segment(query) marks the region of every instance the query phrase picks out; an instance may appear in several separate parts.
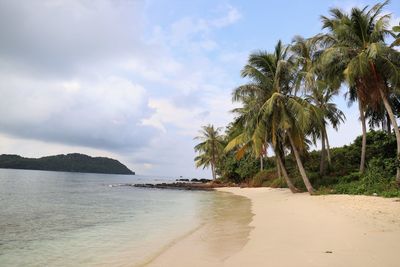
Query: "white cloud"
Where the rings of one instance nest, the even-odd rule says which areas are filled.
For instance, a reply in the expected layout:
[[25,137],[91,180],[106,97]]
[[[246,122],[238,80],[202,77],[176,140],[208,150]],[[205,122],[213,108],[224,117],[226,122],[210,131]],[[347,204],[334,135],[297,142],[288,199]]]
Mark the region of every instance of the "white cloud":
[[64,1],[26,1],[17,0],[13,1],[0,1],[0,31],[2,38],[0,46],[0,60],[21,70],[25,70],[38,75],[55,75],[59,76],[72,75],[78,70],[83,71],[87,70],[88,65],[99,64],[123,58],[132,53],[138,55],[145,53],[146,47],[140,40],[142,28],[140,15],[141,1],[117,1],[101,0],[93,2],[76,0]]
[[152,112],[146,107],[147,99],[144,88],[127,80],[117,77],[106,77],[97,81],[76,80],[72,81],[40,81],[19,76],[1,76],[0,91],[3,97],[0,101],[0,127],[3,132],[17,136],[32,139],[37,139],[69,144],[112,149],[123,149],[131,144],[135,146],[144,145],[151,135],[151,129],[140,127],[140,118]]
[[213,20],[210,24],[218,28],[220,28],[228,26],[237,22],[242,16],[240,12],[235,8],[232,6],[228,6],[228,11],[226,15],[224,16]]
[[229,110],[233,107],[230,101],[230,92],[235,83],[224,70],[227,61],[216,60],[209,55],[221,47],[214,35],[218,31],[235,23],[241,18],[240,12],[232,6],[223,6],[214,17],[208,18],[193,16],[178,18],[171,25],[155,26],[149,24],[153,30],[150,36],[146,36],[142,1],[122,1],[106,0],[92,1],[70,0],[32,2],[18,1],[0,1],[0,32],[2,39],[0,46],[0,113],[0,137],[2,152],[7,153],[19,153],[28,156],[77,152],[117,157],[139,172],[165,174],[166,168],[170,174],[193,173],[193,138],[202,124],[211,123],[221,126],[230,120]]
[[185,17],[173,22],[168,29],[163,29],[159,26],[154,27],[153,31],[153,35],[150,39],[154,41],[165,40],[172,46],[180,47],[180,48],[197,52],[200,50],[205,50],[209,51],[217,49],[218,45],[212,38],[212,32],[222,28],[227,27],[237,22],[242,16],[240,12],[235,8],[229,5],[222,8],[223,15],[210,19],[191,17]]
[[193,137],[193,134],[198,130],[200,125],[204,122],[199,115],[204,111],[199,108],[192,108],[194,109],[180,107],[176,106],[170,99],[149,99],[149,106],[156,111],[150,118],[143,119],[142,121],[144,125],[150,125],[160,129],[165,133],[167,132],[167,124],[172,125],[177,128],[179,134],[188,135]]

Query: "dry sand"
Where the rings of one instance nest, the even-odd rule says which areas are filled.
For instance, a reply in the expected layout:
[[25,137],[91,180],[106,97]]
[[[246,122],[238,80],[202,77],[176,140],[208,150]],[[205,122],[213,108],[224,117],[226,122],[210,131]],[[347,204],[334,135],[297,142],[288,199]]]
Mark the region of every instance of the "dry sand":
[[251,209],[254,215],[250,225],[252,229],[249,234],[247,243],[235,250],[229,255],[220,256],[219,250],[223,251],[223,247],[232,247],[235,239],[219,241],[218,246],[213,245],[214,254],[210,252],[206,235],[207,231],[196,231],[174,244],[152,262],[148,266],[168,267],[227,266],[239,267],[256,266],[295,266],[299,267],[304,266],[361,267],[396,267],[400,266],[400,203],[398,199],[386,199],[375,197],[341,195],[311,196],[307,194],[291,194],[288,190],[282,189],[256,188],[223,188],[219,190],[250,198],[252,204]]

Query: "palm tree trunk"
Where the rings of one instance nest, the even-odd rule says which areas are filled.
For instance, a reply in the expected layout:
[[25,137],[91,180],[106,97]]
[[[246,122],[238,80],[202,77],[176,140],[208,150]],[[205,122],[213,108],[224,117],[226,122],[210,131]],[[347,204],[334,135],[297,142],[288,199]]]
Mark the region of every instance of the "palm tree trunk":
[[214,163],[211,163],[212,174],[213,180],[216,180],[216,176]]
[[325,173],[325,164],[326,158],[325,160],[326,153],[325,142],[326,144],[325,135],[322,131],[321,138],[321,153],[320,170],[320,174],[322,177]]
[[328,166],[330,167],[332,163],[331,160],[330,148],[329,139],[327,134],[326,127],[324,127],[323,132],[323,133],[325,136],[326,144],[327,148],[326,152],[327,151]]
[[360,100],[358,101],[359,105],[360,118],[362,126],[362,145],[361,150],[360,169],[360,173],[364,173],[365,169],[365,165],[366,147],[366,132],[367,134],[366,125],[366,121],[364,111],[361,103]]
[[281,167],[279,163],[279,159],[278,161],[277,157],[276,155],[276,165],[278,178],[281,178],[282,176],[281,171]]
[[312,194],[314,193],[314,189],[311,184],[308,178],[301,160],[300,156],[292,138],[291,134],[288,134],[289,140],[297,162],[298,168],[302,177],[304,183],[309,193]]
[[[380,89],[380,94],[384,104],[385,108],[390,119],[391,123],[393,126],[396,137],[397,145],[397,164],[400,159],[400,134],[397,122],[395,117],[391,106],[385,94],[382,89],[381,87]],[[399,187],[400,187],[400,169],[398,166],[397,168],[396,181]]]
[[294,186],[294,185],[289,177],[285,168],[283,164],[281,156],[275,153],[278,165],[278,169],[281,169],[284,178],[287,185],[291,191],[292,193],[296,193],[300,191]]
[[388,132],[390,135],[391,131],[391,121],[390,123],[391,120],[387,112],[386,117],[387,130],[387,134]]
[[260,170],[262,171],[264,169],[263,166],[263,157],[264,156],[260,155]]

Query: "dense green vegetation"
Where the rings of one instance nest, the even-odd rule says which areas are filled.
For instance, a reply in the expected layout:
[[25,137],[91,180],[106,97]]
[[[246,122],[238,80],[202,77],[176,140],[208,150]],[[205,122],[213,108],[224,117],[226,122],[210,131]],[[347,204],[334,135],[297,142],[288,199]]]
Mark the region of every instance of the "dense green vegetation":
[[71,154],[51,156],[39,158],[26,158],[16,155],[0,155],[0,168],[24,169],[56,171],[75,172],[95,173],[116,174],[135,174],[130,170],[117,160],[104,157],[92,157],[82,154],[75,153]]
[[[400,52],[394,48],[399,45],[399,26],[389,29],[390,14],[382,13],[389,1],[369,7],[354,8],[348,13],[336,8],[331,9],[328,16],[321,16],[323,32],[310,38],[294,37],[292,44],[286,45],[279,41],[272,52],[258,51],[251,54],[240,75],[248,81],[233,90],[233,100],[241,105],[234,110],[235,118],[226,128],[225,134],[211,125],[205,127],[200,136],[202,143],[195,148],[201,154],[195,159],[197,166],[212,166],[214,180],[217,174],[223,180],[255,186],[289,187],[293,193],[306,190],[311,194],[325,193],[373,194],[387,196],[400,196],[400,135],[397,119],[400,115]],[[346,118],[333,101],[343,91],[349,104],[358,103],[362,134],[351,145],[338,148],[330,148],[327,126],[338,130]],[[310,151],[310,147],[319,144],[321,151]],[[378,127],[381,131],[367,131],[367,123],[371,129]],[[267,157],[267,151],[273,151],[273,157]]]

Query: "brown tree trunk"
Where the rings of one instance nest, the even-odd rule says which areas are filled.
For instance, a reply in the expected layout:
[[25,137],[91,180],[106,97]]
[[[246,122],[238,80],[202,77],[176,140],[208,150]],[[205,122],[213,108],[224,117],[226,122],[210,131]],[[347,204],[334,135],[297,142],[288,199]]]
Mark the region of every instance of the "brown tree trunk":
[[282,160],[280,156],[276,154],[277,161],[279,166],[276,167],[280,168],[283,174],[285,181],[292,193],[298,193],[299,191],[294,185],[288,175],[284,165],[283,164]]
[[281,171],[281,167],[279,163],[279,159],[278,161],[277,157],[276,155],[276,165],[278,178],[281,178],[282,176]]
[[361,152],[360,167],[359,169],[360,173],[364,173],[365,169],[365,165],[366,147],[366,136],[367,132],[366,127],[366,123],[364,111],[361,103],[360,100],[358,101],[359,105],[360,118],[362,126],[362,143]]
[[390,135],[391,131],[391,121],[390,123],[391,120],[387,112],[386,117],[387,131]]
[[[400,134],[397,122],[395,117],[391,106],[387,98],[381,87],[380,90],[380,94],[384,104],[386,110],[394,129],[395,134],[397,143],[397,166],[400,159]],[[399,187],[400,187],[400,169],[398,166],[397,168],[396,181]]]
[[325,175],[326,168],[325,168],[326,154],[326,150],[325,145],[326,141],[325,139],[325,135],[323,132],[321,135],[321,152],[320,169],[320,174],[321,176]]
[[295,145],[292,137],[291,134],[288,134],[289,139],[293,152],[295,156],[298,167],[304,183],[307,189],[307,190],[310,194],[314,194],[314,189],[311,184],[306,173],[303,165],[299,154],[297,149]]
[[332,163],[331,159],[330,148],[329,140],[326,129],[324,126],[323,133],[325,136],[326,143],[327,149],[326,148],[327,154],[328,163],[329,167],[330,167]]
[[264,169],[263,162],[263,157],[264,156],[260,155],[260,170],[262,171]]

